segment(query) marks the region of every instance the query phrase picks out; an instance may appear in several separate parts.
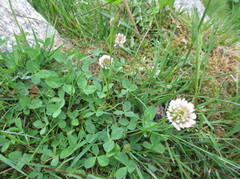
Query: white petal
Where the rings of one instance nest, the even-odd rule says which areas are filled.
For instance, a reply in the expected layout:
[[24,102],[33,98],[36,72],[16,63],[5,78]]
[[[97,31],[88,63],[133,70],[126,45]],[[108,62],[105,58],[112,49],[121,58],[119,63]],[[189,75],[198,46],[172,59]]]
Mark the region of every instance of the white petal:
[[196,124],[196,121],[192,120],[187,121],[192,125]]
[[196,117],[197,117],[195,113],[191,113],[190,118],[192,119],[196,119]]
[[190,123],[184,123],[184,127],[187,128],[191,127],[193,125]]
[[180,131],[181,130],[179,126],[175,123],[173,122],[172,124],[176,129]]

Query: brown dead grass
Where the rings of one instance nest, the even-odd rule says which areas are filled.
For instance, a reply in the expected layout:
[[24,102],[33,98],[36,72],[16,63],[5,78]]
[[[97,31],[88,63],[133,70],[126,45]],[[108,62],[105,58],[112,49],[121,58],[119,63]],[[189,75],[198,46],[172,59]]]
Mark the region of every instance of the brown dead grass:
[[222,99],[227,99],[236,95],[236,83],[238,78],[237,76],[240,69],[239,68],[240,57],[238,53],[238,49],[236,47],[218,46],[218,47],[214,49],[209,60],[209,62],[206,69],[206,75],[209,76],[215,76],[219,75],[219,77],[216,77],[212,78],[202,90],[207,92],[209,97],[213,97],[217,95],[222,95]]
[[[219,75],[218,77],[214,77],[209,79],[205,79],[205,86],[201,90],[202,94],[210,98],[215,98],[230,101],[233,97],[237,95],[237,81],[238,77],[237,76],[239,72],[240,68],[239,64],[240,60],[239,52],[237,48],[233,46],[231,47],[223,46],[219,46],[213,50],[206,69],[206,76],[210,77]],[[215,111],[210,118],[213,120],[223,120],[227,118],[235,108],[235,105],[228,103],[220,103],[217,107],[215,102],[210,104],[206,107]],[[215,131],[217,135],[218,131]]]

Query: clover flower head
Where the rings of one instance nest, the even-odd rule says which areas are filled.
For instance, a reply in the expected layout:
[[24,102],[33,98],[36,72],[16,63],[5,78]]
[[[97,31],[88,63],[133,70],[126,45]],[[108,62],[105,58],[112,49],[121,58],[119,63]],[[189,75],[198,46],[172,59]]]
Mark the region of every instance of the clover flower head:
[[115,42],[115,46],[120,45],[118,46],[123,47],[123,45],[126,41],[126,36],[123,34],[119,33],[116,35]]
[[112,58],[108,55],[104,55],[100,58],[99,59],[99,64],[102,68],[107,69],[109,69],[110,66],[113,62],[113,58]]
[[183,99],[178,98],[180,99],[173,100],[171,101],[167,110],[167,117],[174,127],[178,130],[191,127],[196,124],[196,122],[195,120],[197,116],[196,115],[194,112],[195,111],[194,106],[192,103],[186,101],[183,97]]

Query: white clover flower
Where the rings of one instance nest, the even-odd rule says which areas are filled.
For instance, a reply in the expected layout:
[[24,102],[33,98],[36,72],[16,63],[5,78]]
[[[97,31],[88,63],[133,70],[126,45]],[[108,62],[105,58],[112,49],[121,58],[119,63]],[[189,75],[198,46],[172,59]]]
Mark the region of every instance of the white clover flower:
[[120,45],[118,46],[123,47],[123,45],[126,41],[126,36],[123,34],[119,33],[116,35],[115,42],[115,46]]
[[102,68],[109,69],[110,66],[113,62],[113,58],[111,58],[111,57],[107,55],[103,55],[100,59],[99,57],[99,64]]
[[167,117],[172,124],[177,130],[181,130],[181,128],[187,128],[191,127],[196,124],[196,122],[195,120],[197,116],[196,115],[194,112],[194,106],[192,103],[188,102],[183,98],[184,99],[179,99],[173,100],[171,101],[167,110]]

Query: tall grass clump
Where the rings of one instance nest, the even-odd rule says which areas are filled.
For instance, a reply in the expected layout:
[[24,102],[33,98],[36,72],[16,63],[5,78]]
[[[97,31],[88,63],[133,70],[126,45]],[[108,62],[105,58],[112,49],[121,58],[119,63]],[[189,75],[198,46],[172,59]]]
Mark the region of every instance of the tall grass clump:
[[[239,70],[237,66],[239,57],[234,46],[239,36],[235,28],[219,21],[227,20],[211,15],[212,2],[208,3],[207,10],[211,20],[205,21],[206,13],[201,17],[196,13],[191,17],[172,8],[174,1],[153,1],[148,3],[138,0],[129,3],[105,1],[78,0],[31,0],[32,5],[49,20],[59,31],[75,45],[72,49],[52,48],[53,38],[42,41],[36,40],[36,45],[32,46],[21,40],[23,37],[16,36],[18,44],[13,47],[13,52],[0,52],[0,134],[0,158],[1,178],[124,178],[235,178],[239,176],[240,169],[239,156],[240,106],[238,74]],[[5,40],[1,40],[0,44],[4,45]],[[129,5],[130,12],[126,10]]]

